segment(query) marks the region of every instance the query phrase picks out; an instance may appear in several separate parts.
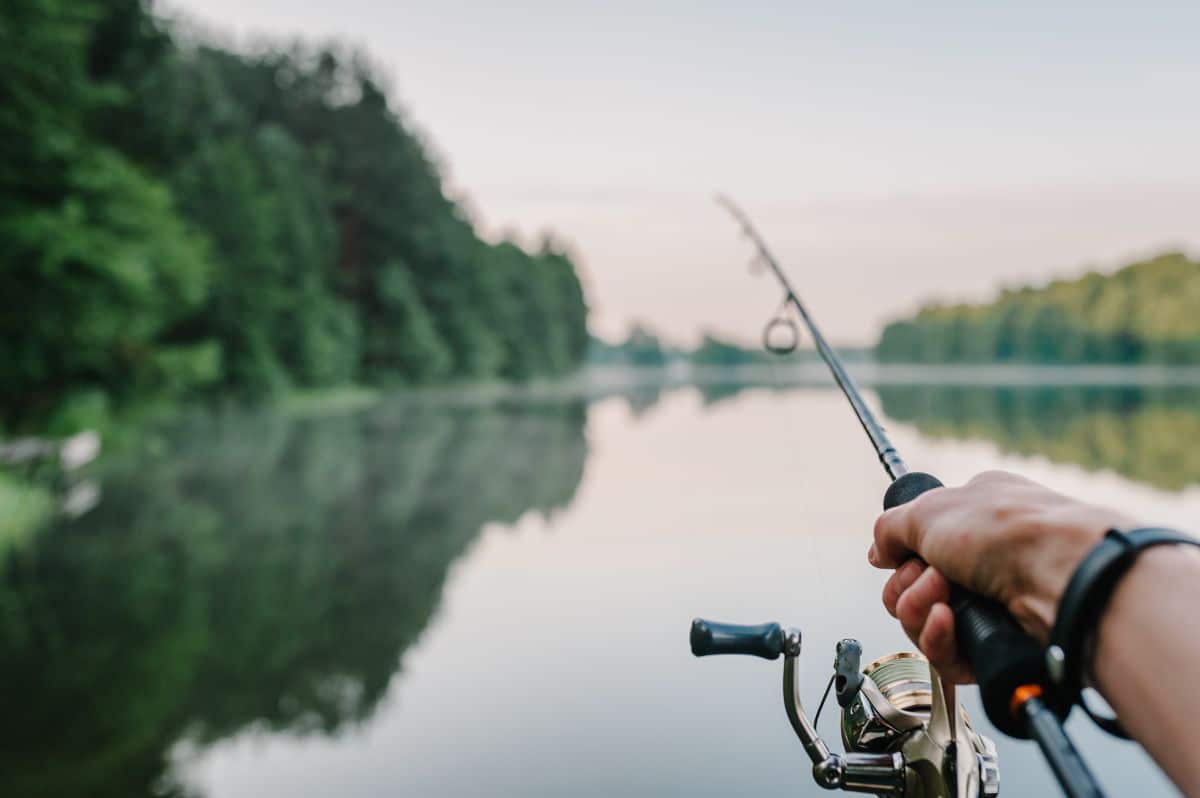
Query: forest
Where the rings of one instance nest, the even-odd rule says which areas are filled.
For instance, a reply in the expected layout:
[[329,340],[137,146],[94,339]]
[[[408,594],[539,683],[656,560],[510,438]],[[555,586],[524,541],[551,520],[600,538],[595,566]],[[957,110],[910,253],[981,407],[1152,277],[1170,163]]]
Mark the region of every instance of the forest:
[[6,0],[0,11],[0,198],[0,431],[43,430],[53,433],[99,424],[127,404],[206,395],[268,397],[299,389],[347,385],[407,385],[457,379],[522,379],[567,373],[583,361],[588,345],[585,299],[569,249],[548,234],[535,246],[482,239],[461,203],[447,195],[438,161],[389,94],[386,83],[364,53],[340,46],[293,43],[237,53],[159,20],[143,0]]
[[996,301],[986,304],[929,305],[910,318],[892,322],[884,330],[874,352],[878,360],[896,362],[971,362],[1200,364],[1200,263],[1176,252],[1129,265],[1107,276],[1094,272],[1075,280],[1061,280],[1039,288],[1028,287],[1004,291]]

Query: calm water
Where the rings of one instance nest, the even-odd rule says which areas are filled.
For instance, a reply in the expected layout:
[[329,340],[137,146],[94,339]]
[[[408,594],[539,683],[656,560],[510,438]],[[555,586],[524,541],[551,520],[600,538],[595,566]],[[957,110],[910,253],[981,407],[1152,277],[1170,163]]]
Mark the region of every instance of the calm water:
[[[288,420],[266,415],[198,417],[146,436],[138,450],[112,455],[91,473],[103,490],[100,505],[77,521],[55,525],[7,556],[0,585],[3,795],[408,796],[819,795],[778,701],[780,664],[742,658],[693,660],[685,636],[694,614],[741,622],[779,620],[804,630],[809,701],[816,704],[837,638],[858,636],[869,658],[908,646],[878,602],[883,576],[864,564],[870,528],[886,482],[842,398],[829,389],[726,386],[584,400],[457,402],[450,406],[394,400],[364,411]],[[1200,392],[1185,388],[965,388],[888,386],[872,396],[910,462],[956,482],[985,467],[1013,468],[1075,494],[1116,504],[1151,520],[1194,528],[1200,516]],[[1136,746],[1112,741],[1076,722],[1079,743],[1113,794],[1168,795],[1172,792]],[[999,740],[1004,795],[1054,794],[1050,776],[1031,745]],[[832,712],[820,724],[831,741],[838,737]]]

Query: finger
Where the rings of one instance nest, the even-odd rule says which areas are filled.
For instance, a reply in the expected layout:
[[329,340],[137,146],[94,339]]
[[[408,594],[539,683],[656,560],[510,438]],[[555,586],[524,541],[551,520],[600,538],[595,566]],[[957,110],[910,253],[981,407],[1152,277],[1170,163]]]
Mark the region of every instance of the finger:
[[935,604],[949,601],[949,584],[935,568],[926,568],[907,590],[902,593],[897,601],[896,615],[905,631],[913,642],[919,644],[919,639],[929,613]]
[[918,646],[943,678],[958,684],[966,684],[975,681],[968,663],[961,657],[957,649],[953,612],[947,603],[937,603],[930,610],[918,641]]
[[896,568],[914,554],[918,553],[922,534],[921,516],[916,512],[920,503],[919,499],[886,511],[877,518],[874,528],[874,540],[868,559],[876,568]]
[[896,605],[900,595],[910,587],[927,567],[923,561],[917,558],[912,558],[902,564],[888,579],[884,586],[882,596],[883,603],[888,612],[894,617],[896,616]]
[[922,555],[922,543],[927,529],[938,515],[954,505],[956,495],[961,495],[961,489],[941,487],[928,491],[909,502],[886,511],[877,518],[874,528],[874,542],[867,558],[877,568],[895,568],[914,554]]
[[868,561],[877,568],[894,569],[903,563],[915,550],[910,540],[912,528],[909,522],[909,505],[903,505],[884,512],[876,520],[873,532],[874,539],[868,553]]

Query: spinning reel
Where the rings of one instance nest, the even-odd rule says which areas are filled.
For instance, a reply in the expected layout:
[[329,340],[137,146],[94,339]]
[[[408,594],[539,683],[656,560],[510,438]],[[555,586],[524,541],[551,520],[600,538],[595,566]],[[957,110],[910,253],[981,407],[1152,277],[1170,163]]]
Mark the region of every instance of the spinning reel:
[[911,798],[978,798],[999,794],[998,761],[994,742],[974,731],[955,695],[954,685],[944,684],[922,655],[906,652],[881,657],[860,671],[861,647],[856,640],[844,639],[837,644],[832,683],[841,712],[840,730],[846,754],[833,753],[803,710],[800,693],[801,632],[772,623],[753,626],[730,625],[697,619],[692,622],[690,641],[693,655],[742,654],[774,660],[783,654],[783,696],[787,717],[811,762],[814,781],[826,789]]

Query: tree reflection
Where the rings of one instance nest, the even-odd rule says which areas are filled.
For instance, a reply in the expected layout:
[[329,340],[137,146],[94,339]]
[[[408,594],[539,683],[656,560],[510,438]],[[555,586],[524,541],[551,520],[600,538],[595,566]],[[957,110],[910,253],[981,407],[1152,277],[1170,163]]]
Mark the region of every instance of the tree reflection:
[[437,408],[406,402],[379,407],[368,413],[290,421],[269,415],[196,416],[144,440],[141,450],[104,466],[102,505],[80,520],[50,527],[4,562],[0,587],[0,680],[6,719],[0,726],[0,764],[7,794],[24,796],[174,794],[186,789],[170,781],[167,753],[180,740],[208,743],[252,726],[278,731],[333,734],[371,716],[407,648],[418,638],[437,608],[448,567],[490,521],[512,522],[528,511],[548,513],[569,503],[579,481],[586,455],[582,402]]
[[1081,387],[1077,386],[1023,387],[882,386],[877,389],[885,414],[896,420],[911,423],[927,436],[992,440],[1008,453],[1043,456],[1055,462],[1075,464],[1089,470],[1107,469],[1160,488],[1176,491],[1200,481],[1200,389],[1193,387]]

